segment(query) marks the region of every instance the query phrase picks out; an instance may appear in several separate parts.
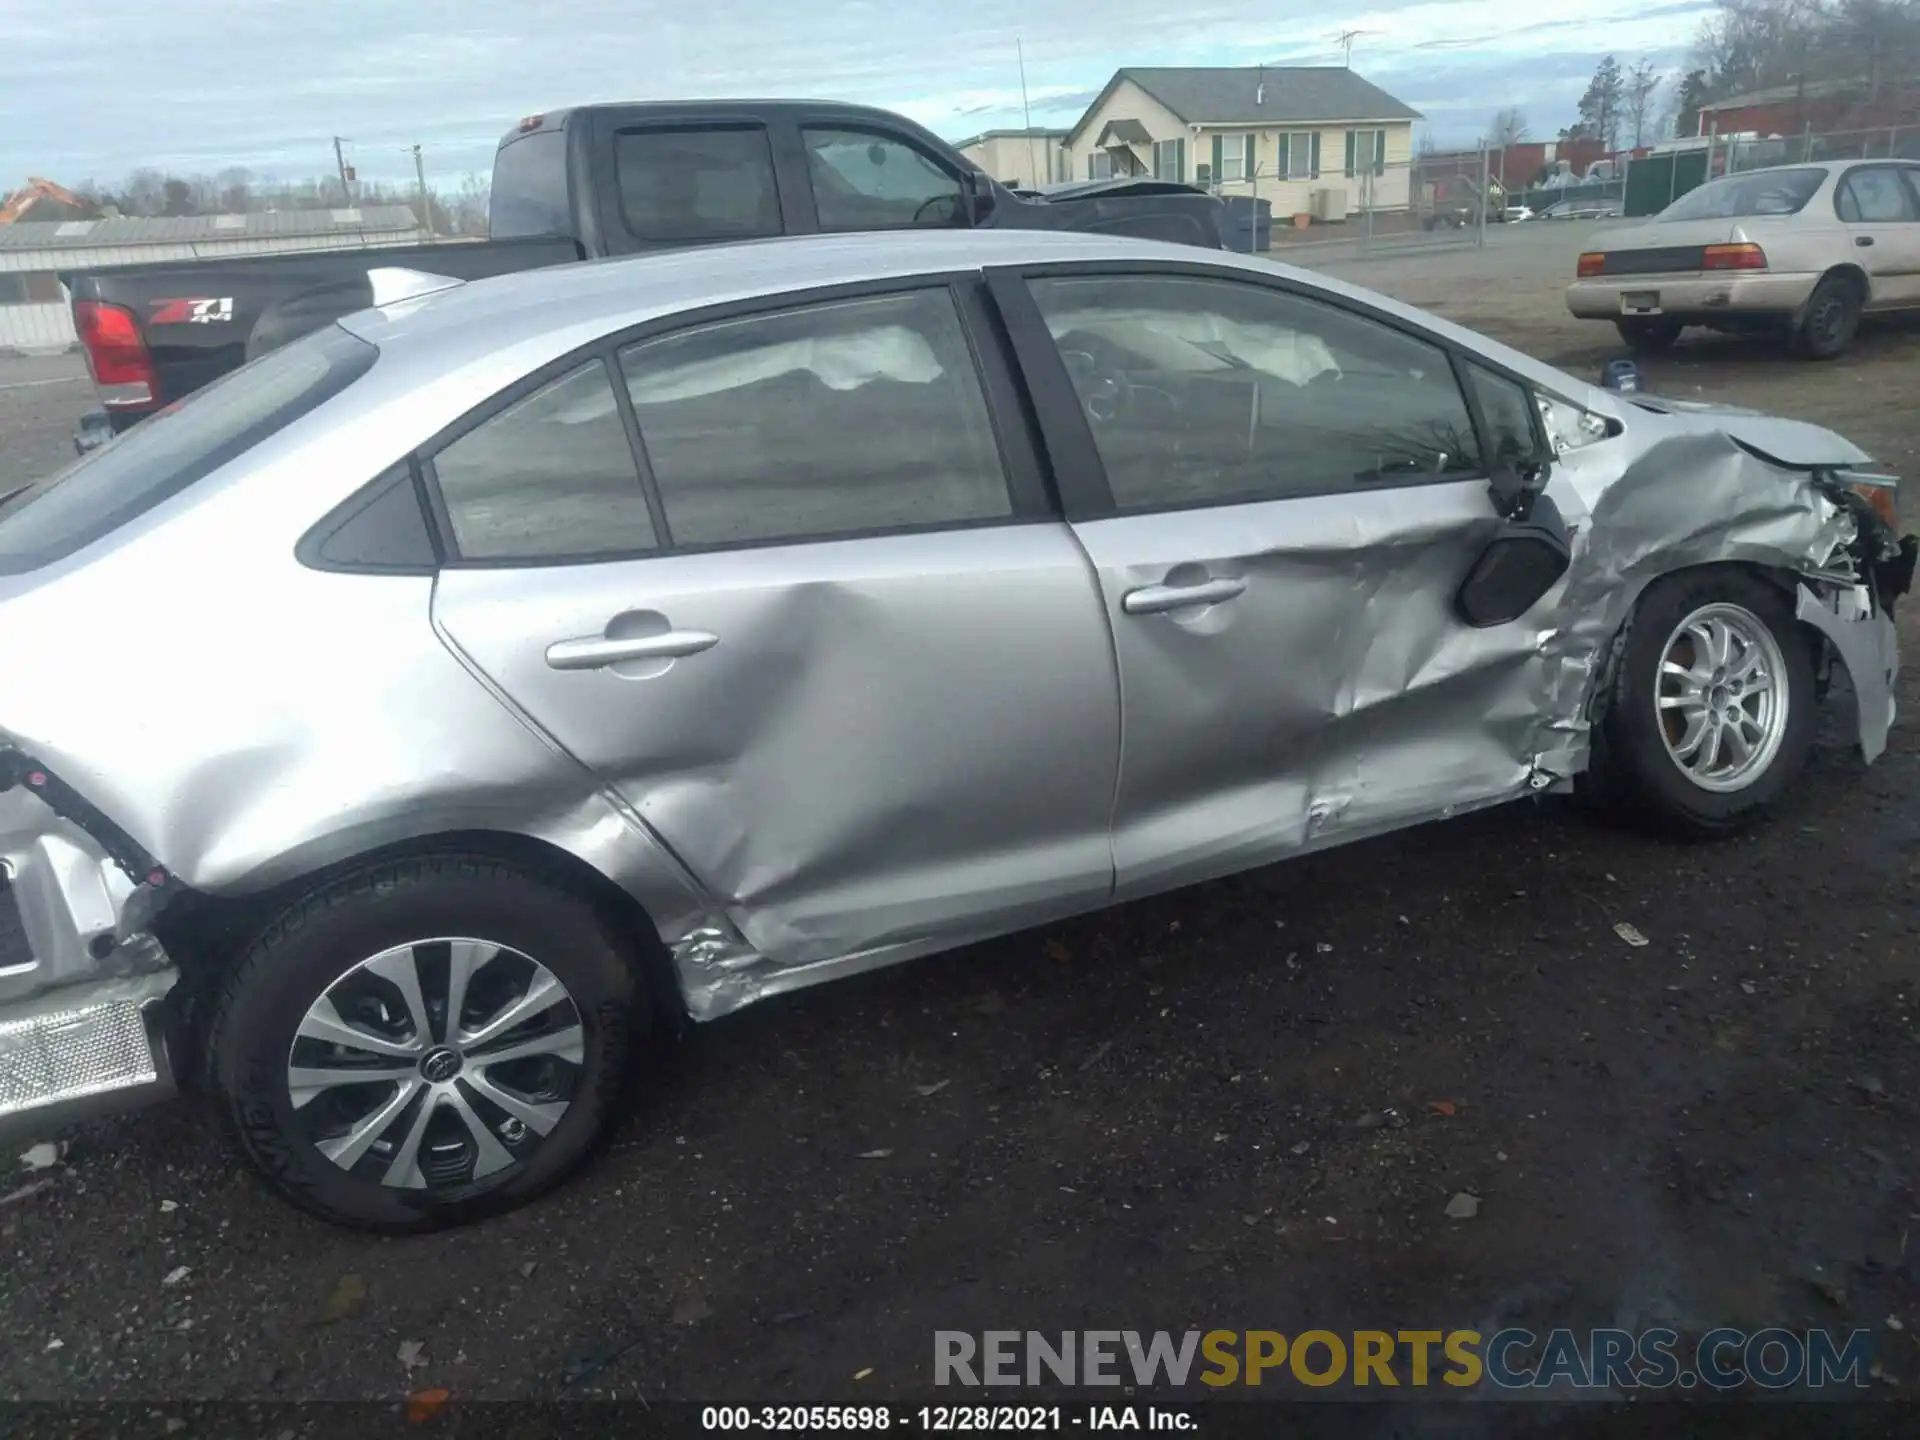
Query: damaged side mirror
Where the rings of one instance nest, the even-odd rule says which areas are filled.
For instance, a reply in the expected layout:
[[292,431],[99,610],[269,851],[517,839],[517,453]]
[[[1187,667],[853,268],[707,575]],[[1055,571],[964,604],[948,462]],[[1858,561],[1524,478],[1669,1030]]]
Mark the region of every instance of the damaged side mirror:
[[1571,563],[1571,544],[1568,529],[1555,503],[1538,488],[1543,482],[1543,471],[1528,479],[1509,470],[1495,479],[1492,488],[1503,519],[1472,565],[1455,596],[1455,612],[1464,623],[1475,628],[1489,628],[1509,623],[1524,615],[1562,578]]

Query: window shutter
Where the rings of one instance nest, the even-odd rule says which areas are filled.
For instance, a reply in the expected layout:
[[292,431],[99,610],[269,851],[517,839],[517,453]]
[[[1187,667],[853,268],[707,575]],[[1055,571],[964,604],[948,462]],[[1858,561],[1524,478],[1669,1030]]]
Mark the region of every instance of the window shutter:
[[1250,133],[1245,136],[1244,165],[1243,173],[1250,181],[1257,176],[1256,144],[1256,134]]
[[1186,142],[1184,138],[1180,138],[1175,141],[1175,173],[1171,178],[1179,183],[1186,180],[1187,170]]
[[1355,131],[1348,130],[1345,135],[1345,174],[1349,179],[1356,175],[1356,151],[1357,135]]
[[1386,131],[1377,129],[1374,133],[1374,175],[1384,175],[1385,167],[1384,159],[1386,139]]
[[1309,176],[1314,179],[1320,178],[1321,170],[1321,137],[1320,132],[1316,131],[1311,134],[1310,145]]
[[1216,181],[1222,177],[1224,172],[1223,137],[1217,133],[1212,138],[1212,168],[1211,173]]

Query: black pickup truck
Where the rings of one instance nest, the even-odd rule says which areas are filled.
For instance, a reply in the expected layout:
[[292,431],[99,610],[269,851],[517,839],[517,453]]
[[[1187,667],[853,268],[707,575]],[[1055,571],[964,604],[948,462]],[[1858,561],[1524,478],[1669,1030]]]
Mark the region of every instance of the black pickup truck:
[[590,105],[529,117],[501,140],[494,161],[487,241],[338,250],[84,271],[62,275],[102,408],[83,420],[75,445],[83,451],[281,343],[374,302],[369,269],[398,266],[470,280],[524,269],[645,251],[789,235],[892,228],[972,226],[1128,234],[1220,249],[1223,204],[1193,187],[1144,179],[1118,180],[1051,196],[1009,191],[923,127],[890,112],[828,101],[708,101]]

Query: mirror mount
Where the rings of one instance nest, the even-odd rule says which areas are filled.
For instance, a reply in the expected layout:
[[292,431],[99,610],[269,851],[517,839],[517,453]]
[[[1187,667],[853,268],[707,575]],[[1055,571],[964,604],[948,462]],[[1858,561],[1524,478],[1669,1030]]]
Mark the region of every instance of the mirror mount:
[[1555,503],[1544,491],[1546,466],[1538,463],[1520,466],[1504,465],[1496,469],[1490,488],[1502,520],[1475,560],[1455,596],[1455,613],[1465,624],[1481,630],[1513,622],[1527,613],[1565,574],[1571,562],[1571,535]]

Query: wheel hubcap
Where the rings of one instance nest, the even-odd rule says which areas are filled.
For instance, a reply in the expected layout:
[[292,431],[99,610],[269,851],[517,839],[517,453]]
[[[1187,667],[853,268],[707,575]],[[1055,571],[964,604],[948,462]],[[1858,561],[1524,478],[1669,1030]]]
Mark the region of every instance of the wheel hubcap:
[[1708,791],[1732,793],[1757,781],[1776,757],[1785,733],[1790,698],[1786,690],[1784,657],[1770,630],[1756,615],[1734,604],[1714,604],[1695,611],[1677,625],[1663,648],[1655,692],[1655,717],[1669,755],[1694,784]]
[[320,1154],[351,1174],[399,1189],[456,1192],[492,1184],[533,1155],[568,1111],[584,1062],[585,1035],[577,1005],[553,972],[516,950],[474,938],[442,938],[398,946],[356,964],[328,987],[307,1011],[288,1054],[287,1084],[297,1119]]

